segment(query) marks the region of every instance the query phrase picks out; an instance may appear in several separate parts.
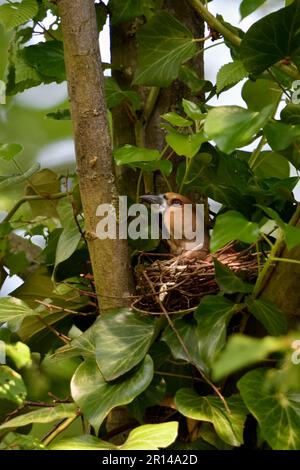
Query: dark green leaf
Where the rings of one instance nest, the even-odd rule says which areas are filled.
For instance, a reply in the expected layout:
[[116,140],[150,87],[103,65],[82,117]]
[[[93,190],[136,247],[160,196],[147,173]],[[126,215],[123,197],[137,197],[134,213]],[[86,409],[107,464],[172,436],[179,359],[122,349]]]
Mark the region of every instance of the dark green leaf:
[[6,260],[5,261],[6,265],[10,271],[10,276],[14,275],[15,274],[21,274],[30,264],[26,256],[25,252],[21,251],[17,253],[10,253],[6,256]]
[[59,120],[71,120],[71,114],[69,109],[59,109],[59,110],[47,114],[46,117],[50,119]]
[[214,258],[215,276],[220,289],[226,293],[230,294],[239,292],[244,293],[250,293],[254,287],[250,284],[245,282],[234,273],[226,266],[219,262],[217,258]]
[[216,356],[225,345],[227,333],[227,327],[236,307],[231,301],[221,296],[215,296],[207,295],[202,300],[195,313],[195,318],[197,322],[197,336],[200,341],[199,349],[201,356],[206,364],[210,366],[214,361]]
[[216,107],[209,111],[205,123],[205,132],[210,140],[214,140],[218,146],[223,152],[228,154],[232,153],[235,149],[243,147],[250,143],[255,137],[258,131],[265,126],[272,114],[273,106],[268,106],[259,112],[253,112],[237,106],[223,106],[221,107]]
[[239,380],[238,385],[242,397],[249,410],[254,416],[258,422],[263,435],[273,450],[300,450],[300,438],[299,434],[300,420],[300,406],[299,393],[280,393],[275,389],[271,387],[268,378],[269,372],[273,372],[270,369],[262,368],[251,371],[246,374]]
[[130,403],[134,398],[145,390],[152,380],[153,376],[153,363],[150,356],[146,356],[145,360],[138,367],[134,373],[123,379],[111,384],[106,382],[103,377],[94,361],[85,362],[80,365],[73,376],[71,383],[71,390],[72,396],[75,401],[80,407],[86,418],[95,429],[97,433],[100,426],[107,415],[113,408]]
[[249,311],[254,315],[256,319],[262,323],[270,335],[277,336],[285,334],[287,331],[287,322],[285,314],[273,303],[266,299],[257,299],[253,302],[249,302],[248,305]]
[[212,423],[218,436],[225,442],[233,446],[240,446],[243,442],[243,431],[246,418],[248,412],[242,400],[238,395],[234,395],[226,399],[230,412],[227,411],[219,397],[209,396],[204,397],[199,395],[194,391],[190,389],[180,389],[176,394],[175,402],[177,410],[183,415],[193,419]]
[[281,155],[277,153],[268,151],[261,152],[257,161],[253,169],[254,174],[260,178],[272,178],[285,179],[289,177],[290,173],[290,167],[289,163],[287,159]]
[[113,25],[124,22],[128,22],[138,16],[145,15],[153,9],[155,5],[153,0],[110,0],[109,5],[110,10],[112,13],[112,23]]
[[107,104],[108,108],[112,108],[119,105],[125,101],[128,101],[132,106],[134,110],[140,109],[141,105],[140,97],[137,92],[130,90],[123,90],[118,84],[112,77],[105,77],[105,92]]
[[252,25],[243,38],[240,50],[240,56],[247,70],[251,73],[258,74],[279,61],[288,57],[292,59],[298,67],[300,64],[300,50],[299,43],[300,33],[299,29],[300,25],[300,1],[295,1],[288,7],[279,10],[264,17]]
[[193,57],[197,50],[192,33],[181,23],[167,12],[163,11],[152,17],[149,22],[141,28],[137,34],[138,46],[138,66],[134,82],[136,84],[151,86],[167,87],[178,77],[181,64]]
[[296,125],[286,124],[278,121],[276,122],[272,122],[267,125],[264,130],[266,136],[269,144],[274,151],[280,151],[285,149],[291,145],[296,139],[300,137],[300,125]]
[[300,104],[295,104],[289,103],[281,112],[281,116],[280,114],[281,120],[285,123],[295,125],[300,125]]
[[45,42],[41,42],[37,44],[29,46],[23,49],[23,54],[27,63],[36,69],[42,76],[50,77],[54,80],[52,81],[61,82],[66,79],[64,58],[63,43],[60,41],[54,40]]

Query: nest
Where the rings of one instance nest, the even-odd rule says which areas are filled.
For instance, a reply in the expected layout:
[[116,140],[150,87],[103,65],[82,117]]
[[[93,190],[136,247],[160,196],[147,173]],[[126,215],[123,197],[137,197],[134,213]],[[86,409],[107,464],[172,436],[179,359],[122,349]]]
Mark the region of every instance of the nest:
[[[238,252],[232,244],[220,250],[213,255],[208,255],[203,259],[199,258],[173,257],[169,259],[151,261],[151,256],[156,256],[145,253],[141,254],[135,270],[138,297],[131,306],[142,314],[183,313],[192,312],[199,304],[202,297],[208,294],[217,294],[220,289],[215,279],[214,258],[216,258],[233,272],[249,282],[254,281],[257,276],[257,253],[253,253],[251,249]],[[152,263],[147,265],[147,261]]]

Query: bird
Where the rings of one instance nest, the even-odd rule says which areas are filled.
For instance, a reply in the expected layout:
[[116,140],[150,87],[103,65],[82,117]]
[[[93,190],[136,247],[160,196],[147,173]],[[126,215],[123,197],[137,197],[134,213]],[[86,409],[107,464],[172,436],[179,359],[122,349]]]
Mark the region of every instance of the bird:
[[199,211],[197,206],[187,197],[177,193],[171,192],[156,195],[150,194],[141,196],[140,199],[144,202],[157,205],[159,212],[162,216],[162,228],[163,233],[167,233],[167,240],[171,254],[175,256],[183,256],[205,258],[209,251],[209,232],[207,227],[205,227],[203,211]]

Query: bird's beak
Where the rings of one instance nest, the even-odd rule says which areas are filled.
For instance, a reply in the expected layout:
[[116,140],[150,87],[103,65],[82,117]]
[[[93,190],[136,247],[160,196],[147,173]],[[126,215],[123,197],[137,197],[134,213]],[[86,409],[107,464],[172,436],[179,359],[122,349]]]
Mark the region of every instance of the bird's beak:
[[165,201],[164,197],[161,195],[142,195],[144,196],[140,196],[140,198],[141,200],[150,204],[157,204],[161,206],[162,205],[164,205]]

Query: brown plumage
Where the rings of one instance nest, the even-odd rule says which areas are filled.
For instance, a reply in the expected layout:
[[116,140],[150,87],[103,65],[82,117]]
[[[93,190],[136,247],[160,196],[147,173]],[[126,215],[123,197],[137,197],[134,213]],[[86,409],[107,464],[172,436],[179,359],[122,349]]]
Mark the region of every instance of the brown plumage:
[[[161,195],[149,195],[141,196],[141,199],[152,204],[158,204],[160,213],[162,214],[163,227],[169,236],[167,240],[171,253],[175,255],[182,255],[192,257],[205,257],[209,250],[209,235],[207,227],[203,227],[204,219],[199,212],[194,204],[186,197],[177,193],[169,192]],[[195,235],[196,227],[198,234],[199,226],[202,231],[201,244]],[[177,238],[176,231],[182,233],[181,238]]]

